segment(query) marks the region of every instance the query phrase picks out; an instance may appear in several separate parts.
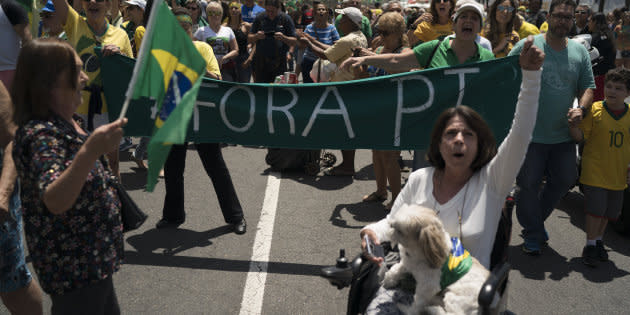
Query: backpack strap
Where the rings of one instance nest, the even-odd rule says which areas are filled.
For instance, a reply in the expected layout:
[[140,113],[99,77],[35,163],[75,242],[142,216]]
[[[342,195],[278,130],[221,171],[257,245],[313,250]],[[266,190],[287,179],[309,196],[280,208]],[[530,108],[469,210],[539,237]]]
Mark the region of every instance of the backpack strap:
[[444,39],[445,38],[440,38],[438,41],[438,43],[436,45],[433,49],[426,63],[423,68],[426,69],[428,68],[438,48],[441,44]]

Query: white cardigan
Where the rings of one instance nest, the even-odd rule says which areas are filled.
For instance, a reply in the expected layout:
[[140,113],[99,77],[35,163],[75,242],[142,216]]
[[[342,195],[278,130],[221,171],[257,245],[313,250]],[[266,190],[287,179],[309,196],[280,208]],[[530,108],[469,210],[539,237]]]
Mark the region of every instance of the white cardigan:
[[503,203],[513,184],[525,157],[534,127],[537,114],[541,75],[542,71],[530,71],[522,70],[523,78],[511,130],[499,148],[496,156],[486,165],[472,176],[467,183],[457,194],[444,204],[439,204],[433,194],[433,175],[435,171],[434,167],[419,169],[411,174],[407,183],[397,198],[388,217],[365,227],[374,231],[381,242],[389,240],[387,234],[389,227],[388,218],[396,213],[402,204],[416,204],[439,210],[438,214],[448,232],[453,236],[460,236],[458,212],[462,212],[462,245],[488,269],[490,262],[490,256],[493,246]]

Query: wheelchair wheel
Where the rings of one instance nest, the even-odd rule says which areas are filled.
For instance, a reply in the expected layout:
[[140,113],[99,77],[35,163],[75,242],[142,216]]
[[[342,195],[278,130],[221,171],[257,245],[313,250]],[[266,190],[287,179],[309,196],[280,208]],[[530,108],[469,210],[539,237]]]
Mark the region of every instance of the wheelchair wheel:
[[323,152],[320,163],[322,167],[326,168],[327,167],[331,167],[335,164],[337,160],[335,155],[329,152]]

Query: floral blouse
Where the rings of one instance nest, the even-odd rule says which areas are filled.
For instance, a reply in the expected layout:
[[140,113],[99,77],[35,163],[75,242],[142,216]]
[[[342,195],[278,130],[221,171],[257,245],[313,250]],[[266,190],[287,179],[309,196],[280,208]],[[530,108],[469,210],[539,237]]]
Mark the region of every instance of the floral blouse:
[[115,188],[111,185],[117,182],[104,158],[96,161],[73,207],[64,213],[56,215],[48,211],[43,201],[44,190],[68,167],[87,138],[77,133],[71,124],[58,116],[54,115],[46,120],[31,120],[16,131],[13,154],[21,185],[21,194],[25,235],[31,257],[41,285],[44,291],[49,294],[62,294],[93,284],[110,276],[119,269],[123,255],[123,236],[120,212],[120,202]]

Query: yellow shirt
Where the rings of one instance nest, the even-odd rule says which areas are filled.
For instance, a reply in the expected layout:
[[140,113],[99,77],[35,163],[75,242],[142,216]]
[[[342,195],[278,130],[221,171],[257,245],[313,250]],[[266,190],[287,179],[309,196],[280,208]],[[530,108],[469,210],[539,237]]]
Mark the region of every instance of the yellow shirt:
[[615,118],[601,100],[594,103],[581,123],[580,128],[584,134],[585,143],[582,158],[582,168],[580,182],[587,185],[612,190],[622,190],[626,188],[627,167],[630,162],[630,116],[628,104],[624,104],[626,108],[621,117]]
[[[107,28],[104,35],[100,36],[95,35],[87,23],[86,18],[80,16],[72,7],[68,7],[68,15],[64,27],[69,43],[74,47],[84,64],[83,68],[89,79],[87,85],[89,86],[93,84],[102,85],[100,74],[100,61],[95,52],[95,48],[102,45],[111,44],[118,46],[122,54],[133,58],[133,54],[129,39],[125,31],[117,27],[107,24]],[[76,111],[80,114],[87,114],[90,93],[86,91],[82,91],[83,103]],[[101,97],[103,104],[102,113],[107,113],[107,107],[103,93],[101,93]]]
[[211,46],[205,42],[197,41],[193,41],[194,45],[198,51],[206,61],[207,65],[206,69],[207,71],[216,75],[221,75],[219,66]]
[[414,34],[422,43],[442,38],[449,35],[453,33],[453,26],[452,22],[445,24],[432,24],[426,21],[419,24],[414,32]]
[[540,33],[546,33],[548,30],[548,24],[546,21],[542,23],[540,27]]
[[[504,49],[495,53],[493,51],[495,58],[501,58],[507,56],[510,51],[511,51],[515,44],[519,42],[520,38],[518,33],[515,31],[511,31],[513,32],[509,35],[510,37],[507,44],[504,48]],[[481,32],[481,36],[485,37],[489,39],[487,35],[488,31],[488,28],[486,28]],[[506,35],[507,34],[503,34],[499,42],[501,42]],[[493,49],[495,48],[493,43]]]
[[540,30],[533,24],[523,21],[518,31],[518,34],[521,39],[524,39],[528,37],[526,36],[540,34]]
[[136,50],[138,53],[140,50],[140,49],[143,37],[144,37],[146,30],[144,26],[138,26],[135,31],[133,39],[135,44]]

